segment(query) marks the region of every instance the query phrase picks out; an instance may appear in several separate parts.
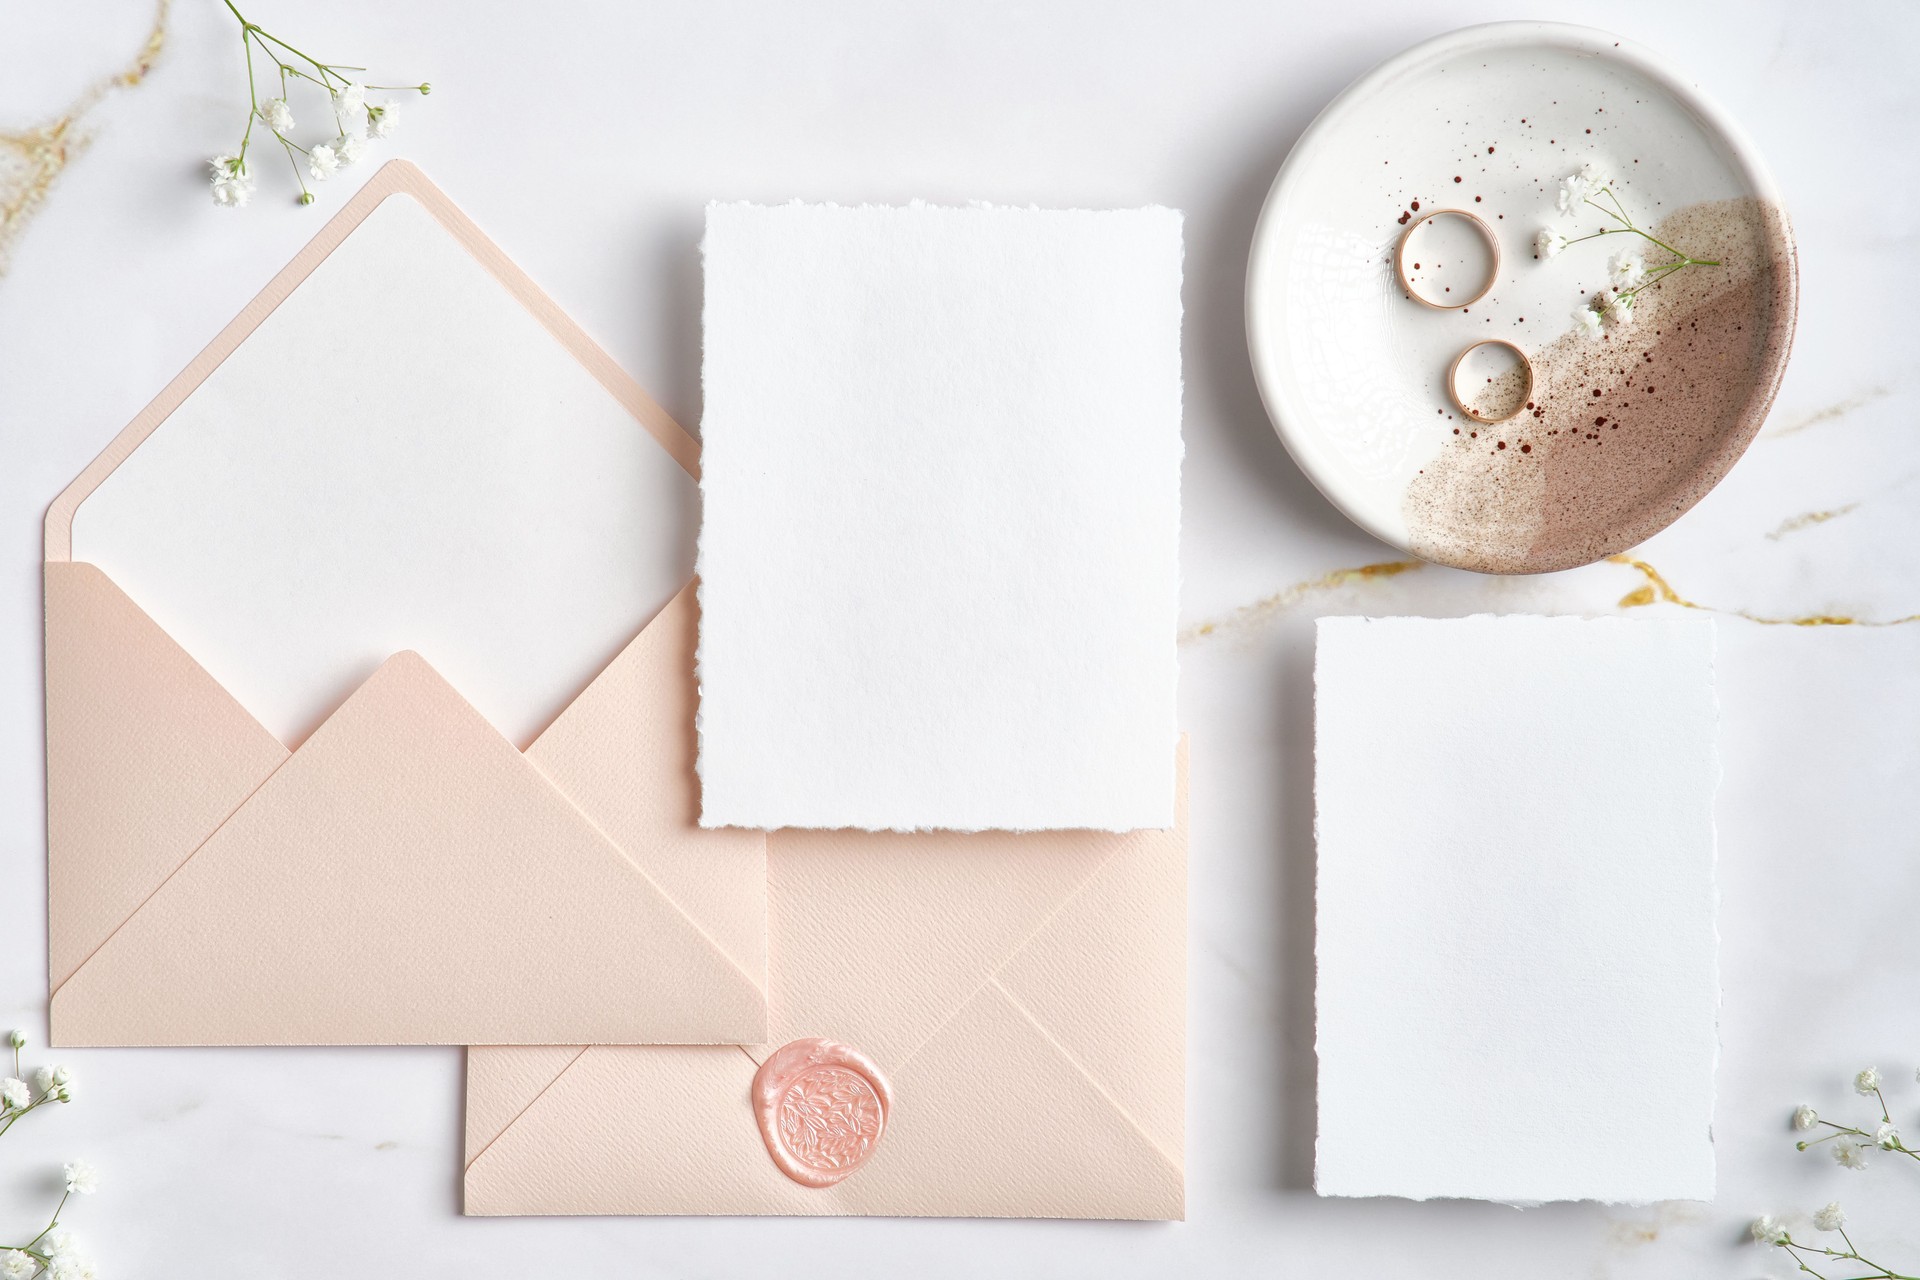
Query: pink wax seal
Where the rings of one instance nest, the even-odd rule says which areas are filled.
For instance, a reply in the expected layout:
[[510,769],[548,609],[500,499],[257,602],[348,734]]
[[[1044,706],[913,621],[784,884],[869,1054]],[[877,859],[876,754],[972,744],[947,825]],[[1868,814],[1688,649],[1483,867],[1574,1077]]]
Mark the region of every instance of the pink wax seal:
[[792,1180],[816,1189],[833,1186],[857,1170],[873,1153],[884,1131],[891,1102],[889,1086],[873,1061],[858,1050],[826,1039],[809,1038],[792,1041],[769,1056],[756,1073],[751,1090],[761,1134],[776,1165]]

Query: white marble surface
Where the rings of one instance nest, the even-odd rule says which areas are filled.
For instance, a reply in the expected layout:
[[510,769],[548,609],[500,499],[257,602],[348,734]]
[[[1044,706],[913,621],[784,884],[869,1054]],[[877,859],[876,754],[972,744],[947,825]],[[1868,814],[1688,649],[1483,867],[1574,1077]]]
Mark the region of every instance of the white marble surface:
[[[843,1221],[462,1220],[458,1215],[460,1051],[89,1051],[67,1055],[84,1089],[70,1109],[32,1116],[0,1143],[0,1240],[35,1229],[53,1161],[84,1154],[105,1170],[106,1189],[70,1212],[112,1276],[721,1276],[737,1274],[1126,1275],[1287,1273],[1398,1276],[1745,1277],[1784,1270],[1737,1239],[1753,1213],[1844,1198],[1888,1260],[1920,1258],[1920,1166],[1849,1173],[1791,1151],[1782,1109],[1803,1098],[1838,1105],[1850,1070],[1875,1059],[1905,1084],[1909,1125],[1920,1130],[1911,776],[1862,783],[1878,746],[1909,740],[1913,721],[1871,716],[1888,663],[1910,668],[1920,629],[1787,631],[1728,621],[1798,695],[1745,713],[1731,749],[1757,755],[1800,733],[1796,786],[1746,791],[1726,823],[1720,1199],[1711,1207],[1509,1209],[1468,1203],[1321,1202],[1306,1189],[1312,1139],[1309,618],[1327,612],[1612,611],[1643,579],[1625,564],[1511,582],[1431,568],[1292,591],[1335,571],[1396,558],[1342,520],[1293,468],[1263,418],[1246,361],[1240,320],[1243,259],[1262,195],[1291,141],[1322,102],[1374,61],[1432,33],[1512,13],[1480,0],[1354,4],[407,4],[346,0],[258,13],[289,37],[436,87],[387,151],[414,159],[685,423],[699,419],[697,234],[709,197],[1171,204],[1188,212],[1183,721],[1194,737],[1189,1222],[1177,1225]],[[1920,12],[1899,4],[1618,2],[1538,4],[1535,15],[1606,25],[1682,59],[1742,119],[1774,165],[1800,234],[1804,297],[1795,359],[1769,428],[1719,491],[1640,552],[1692,600],[1767,616],[1890,619],[1920,612],[1920,445],[1909,289],[1920,268],[1920,182],[1898,143],[1919,108]],[[292,208],[270,162],[257,205],[235,216],[207,202],[201,160],[232,143],[242,104],[236,28],[214,0],[176,0],[166,52],[144,84],[109,95],[85,120],[95,140],[56,183],[0,284],[0,1017],[45,1038],[38,538],[44,505],[316,229],[361,173],[334,181],[314,210]],[[152,21],[149,0],[71,6],[0,2],[0,132],[44,121],[129,59]],[[1869,799],[1833,823],[1812,806],[1850,784]]]

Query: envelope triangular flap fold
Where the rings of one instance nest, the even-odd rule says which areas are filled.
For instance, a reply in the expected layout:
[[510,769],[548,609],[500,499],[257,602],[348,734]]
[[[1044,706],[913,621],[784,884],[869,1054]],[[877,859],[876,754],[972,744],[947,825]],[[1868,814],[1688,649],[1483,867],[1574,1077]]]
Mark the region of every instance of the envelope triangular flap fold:
[[285,761],[288,752],[97,567],[76,561],[45,564],[50,988],[57,989],[141,902]]
[[771,1162],[752,1118],[749,1097],[756,1064],[735,1047],[663,1046],[599,1046],[590,1049],[546,1088],[534,1105],[484,1149],[471,1154],[464,1180],[464,1211],[470,1215],[533,1214],[800,1214],[836,1212],[830,1200],[785,1178]]
[[475,1046],[467,1050],[467,1098],[464,1146],[468,1163],[517,1119],[585,1050],[585,1046],[522,1046],[509,1049]]
[[1183,738],[1179,754],[1175,830],[1137,832],[1009,961],[996,980],[1046,1031],[1050,1038],[1102,1088],[1176,1166],[1184,1163],[1185,1064],[1186,846],[1188,825],[1187,744]]
[[980,992],[891,1080],[896,1100],[884,1138],[867,1166],[841,1185],[843,1212],[879,1215],[1176,1219],[1184,1215],[1183,1174],[996,984]]
[[688,584],[527,749],[526,757],[703,928],[736,964],[764,988],[766,965],[766,835],[756,830],[699,827],[696,772],[694,656],[698,618],[695,584]]
[[1173,1218],[1183,1214],[1182,1110],[1187,749],[1179,752],[1177,826],[1165,832],[931,833],[775,831],[769,838],[771,1044],[824,1035],[870,1053],[893,1085],[888,1129],[871,1161],[843,1183],[818,1191],[781,1176],[758,1134],[748,1087],[767,1045],[726,1052],[659,1046],[589,1048],[575,1060],[532,1060],[515,1047],[470,1050],[467,1105],[488,1117],[468,1131],[467,1213],[761,1214]]
[[478,1043],[723,1042],[765,1025],[761,991],[674,904],[418,655],[403,652],[388,661],[53,995],[54,1036],[67,1044]]
[[1049,915],[1123,845],[1125,837],[1103,833],[815,832],[789,829],[773,833],[768,840],[770,949],[774,958],[769,987],[770,1044],[823,1033],[857,1046],[883,1064],[903,1062],[997,970]]

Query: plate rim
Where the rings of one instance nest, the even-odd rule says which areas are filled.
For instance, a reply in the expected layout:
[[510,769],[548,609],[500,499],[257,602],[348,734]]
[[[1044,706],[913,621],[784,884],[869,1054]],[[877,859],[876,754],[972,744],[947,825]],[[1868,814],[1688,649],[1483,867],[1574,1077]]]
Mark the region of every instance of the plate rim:
[[[1266,194],[1252,234],[1244,286],[1244,321],[1249,357],[1261,401],[1270,424],[1291,458],[1326,500],[1363,531],[1390,547],[1425,560],[1405,536],[1385,526],[1342,486],[1322,434],[1303,427],[1308,416],[1293,400],[1273,354],[1281,307],[1257,287],[1277,252],[1279,213],[1331,132],[1355,104],[1416,66],[1447,56],[1529,43],[1560,46],[1620,61],[1648,76],[1694,114],[1726,144],[1730,159],[1755,195],[1780,210],[1790,269],[1787,291],[1788,319],[1782,358],[1762,396],[1762,421],[1770,409],[1790,357],[1798,309],[1797,248],[1780,190],[1754,142],[1734,117],[1665,56],[1648,47],[1602,29],[1574,23],[1514,20],[1470,25],[1434,36],[1401,50],[1360,74],[1315,114],[1289,150]],[[1690,503],[1660,528],[1668,527],[1696,503]],[[1707,489],[1715,488],[1725,479],[1725,471]]]

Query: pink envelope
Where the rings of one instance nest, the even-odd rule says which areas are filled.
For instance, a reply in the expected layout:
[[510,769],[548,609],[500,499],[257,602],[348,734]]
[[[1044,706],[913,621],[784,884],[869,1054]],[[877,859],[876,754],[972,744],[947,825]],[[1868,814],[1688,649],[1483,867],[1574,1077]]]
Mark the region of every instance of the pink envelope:
[[[780,830],[769,836],[770,1038],[758,1047],[474,1047],[468,1056],[465,1210],[468,1214],[799,1214],[1174,1219],[1184,1215],[1186,744],[1179,751],[1176,828],[1167,831],[916,834]],[[757,1126],[750,1085],[773,1047],[816,1035],[849,1045],[874,1061],[889,1081],[893,1106],[872,1157],[838,1185],[816,1189],[788,1179],[770,1157]]]
[[420,653],[397,652],[290,752],[98,567],[71,559],[75,510],[386,199],[415,200],[690,473],[697,469],[697,445],[414,168],[398,162],[385,166],[304,250],[51,506],[45,527],[50,969],[52,1039],[62,1045],[511,1043],[727,1044],[765,1040],[765,836],[754,831],[700,831],[694,794],[694,586],[688,584],[524,750],[515,749]]

